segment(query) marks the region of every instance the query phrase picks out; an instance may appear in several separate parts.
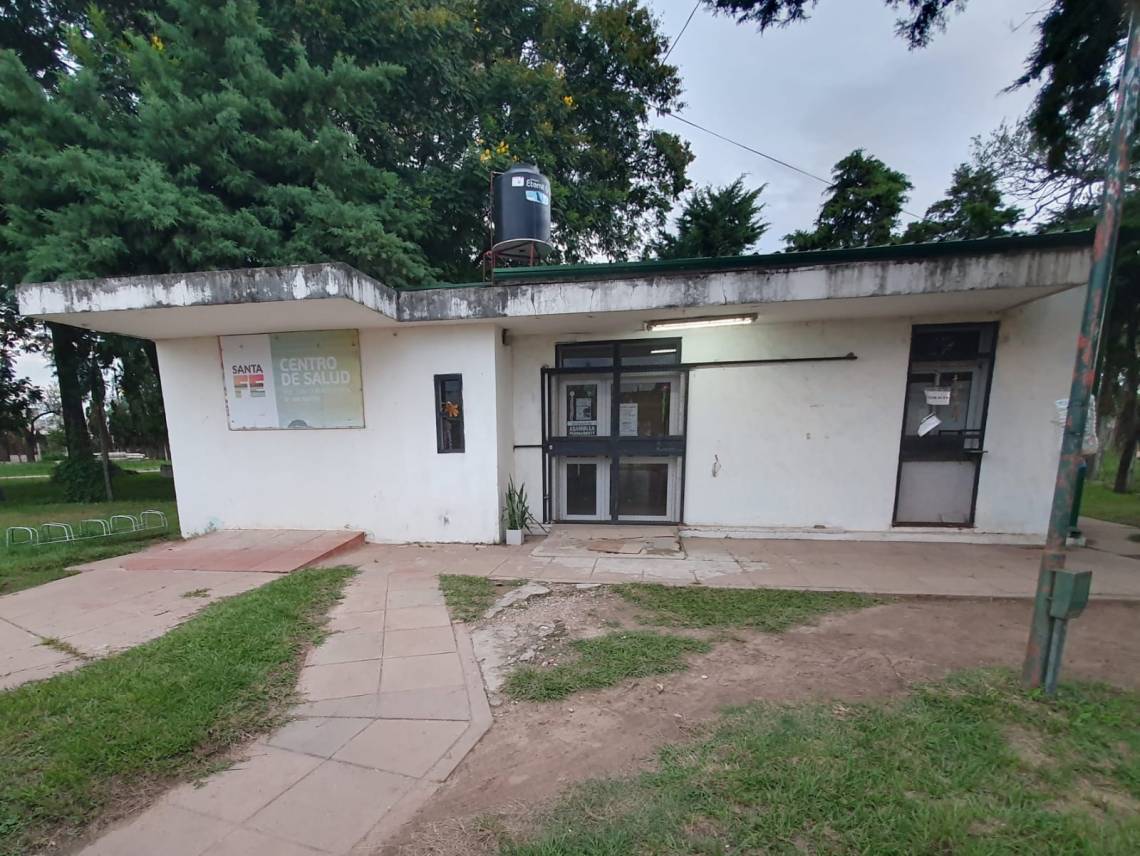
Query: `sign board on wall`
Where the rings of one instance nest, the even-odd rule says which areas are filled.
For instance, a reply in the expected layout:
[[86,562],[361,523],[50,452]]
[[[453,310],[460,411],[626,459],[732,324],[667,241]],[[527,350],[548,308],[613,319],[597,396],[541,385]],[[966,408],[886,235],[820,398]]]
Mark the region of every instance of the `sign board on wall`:
[[219,337],[227,409],[230,429],[364,428],[362,387],[358,330],[335,330],[228,336]]

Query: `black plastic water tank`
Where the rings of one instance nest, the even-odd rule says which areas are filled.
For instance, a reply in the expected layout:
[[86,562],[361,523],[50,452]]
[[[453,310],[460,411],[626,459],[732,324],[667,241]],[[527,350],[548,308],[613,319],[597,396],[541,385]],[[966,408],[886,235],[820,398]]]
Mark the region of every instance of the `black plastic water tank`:
[[493,214],[494,233],[492,250],[494,254],[511,259],[527,260],[545,257],[551,250],[550,181],[532,164],[516,164],[494,179]]

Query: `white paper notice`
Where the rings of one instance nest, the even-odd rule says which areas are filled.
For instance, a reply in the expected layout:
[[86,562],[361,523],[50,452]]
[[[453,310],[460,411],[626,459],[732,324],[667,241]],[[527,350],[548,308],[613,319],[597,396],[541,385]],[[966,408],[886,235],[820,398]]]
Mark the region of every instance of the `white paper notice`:
[[638,436],[638,404],[635,402],[632,403],[626,402],[620,404],[619,417],[619,432],[620,436]]
[[926,404],[932,406],[948,406],[951,402],[951,388],[947,387],[929,387],[924,390]]
[[932,413],[926,416],[919,424],[917,430],[918,437],[924,436],[937,428],[943,422],[936,414]]

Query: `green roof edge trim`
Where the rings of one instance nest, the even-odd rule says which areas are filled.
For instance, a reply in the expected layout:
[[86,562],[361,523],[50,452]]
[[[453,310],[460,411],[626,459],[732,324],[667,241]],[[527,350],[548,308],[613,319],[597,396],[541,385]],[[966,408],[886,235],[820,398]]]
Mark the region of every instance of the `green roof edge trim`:
[[[500,268],[494,270],[494,284],[510,282],[543,282],[561,280],[605,279],[629,275],[673,274],[766,268],[781,269],[840,263],[913,260],[984,254],[1091,246],[1094,238],[1093,229],[967,240],[876,246],[864,248],[763,254],[726,257]],[[489,286],[491,282],[424,285],[403,290],[476,287]]]

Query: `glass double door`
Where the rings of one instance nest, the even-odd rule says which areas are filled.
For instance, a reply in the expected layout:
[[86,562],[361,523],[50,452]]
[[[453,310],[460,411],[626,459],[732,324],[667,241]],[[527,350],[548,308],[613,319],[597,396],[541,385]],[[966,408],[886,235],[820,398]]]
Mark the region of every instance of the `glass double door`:
[[556,519],[569,520],[673,521],[678,520],[681,428],[682,380],[681,373],[657,373],[620,376],[573,376],[560,378],[557,383],[556,435],[560,442],[560,452],[556,457],[557,488]]

